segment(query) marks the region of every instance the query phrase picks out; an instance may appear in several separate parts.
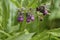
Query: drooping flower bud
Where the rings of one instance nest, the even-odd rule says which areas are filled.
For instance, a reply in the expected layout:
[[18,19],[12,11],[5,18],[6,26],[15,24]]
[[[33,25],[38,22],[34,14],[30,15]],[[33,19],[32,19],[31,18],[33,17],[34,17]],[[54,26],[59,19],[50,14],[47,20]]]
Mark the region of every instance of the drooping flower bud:
[[26,13],[26,18],[27,16],[26,21],[26,22],[30,22],[31,18],[31,15],[28,13]]
[[36,11],[39,11],[43,13],[43,10],[46,8],[44,6],[40,6],[36,8]]
[[23,22],[24,19],[22,15],[21,14],[18,18],[19,23],[20,22]]
[[31,15],[31,20],[34,21],[35,17],[34,19],[34,15]]
[[43,15],[45,15],[49,12],[47,10],[44,10]]
[[27,17],[26,22],[30,22],[30,19],[28,18]]
[[45,7],[43,6],[38,7],[40,8],[40,12],[43,13],[45,9]]
[[42,15],[46,15],[48,12],[45,7],[46,6],[41,6],[37,8],[37,11],[41,11],[40,12],[44,14]]
[[37,6],[36,11],[40,11],[40,8],[38,7]]
[[39,20],[42,21],[43,21],[43,17],[41,16],[39,16]]
[[18,16],[17,20],[20,22],[23,22],[24,19],[23,14],[21,11],[18,11]]
[[43,21],[43,18],[40,18],[40,21]]

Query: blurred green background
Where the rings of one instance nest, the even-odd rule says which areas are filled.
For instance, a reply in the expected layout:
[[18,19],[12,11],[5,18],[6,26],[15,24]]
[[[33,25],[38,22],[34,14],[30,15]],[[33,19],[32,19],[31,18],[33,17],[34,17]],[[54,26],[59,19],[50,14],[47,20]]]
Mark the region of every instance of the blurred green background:
[[[0,40],[60,40],[60,0],[0,0]],[[34,9],[33,10],[32,13],[34,14],[35,18],[36,19],[32,22],[28,23],[25,22],[27,21],[23,20],[25,21],[21,23],[17,21],[17,15],[18,17],[17,11],[18,13],[18,8],[25,8],[24,13],[28,12],[27,10],[30,8]],[[35,12],[36,7],[43,5],[45,4],[47,9],[50,11],[49,14],[49,15],[44,16],[43,21],[40,21],[38,17],[38,15],[41,13],[37,14],[36,10]],[[25,19],[26,19],[25,13],[24,15],[24,19]]]

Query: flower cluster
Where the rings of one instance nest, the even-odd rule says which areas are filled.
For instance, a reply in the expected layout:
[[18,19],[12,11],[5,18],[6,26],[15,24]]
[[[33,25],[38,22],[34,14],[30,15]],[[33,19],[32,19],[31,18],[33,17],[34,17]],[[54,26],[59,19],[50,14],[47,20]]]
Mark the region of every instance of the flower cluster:
[[26,18],[27,16],[26,21],[29,22],[31,21],[29,20],[34,21],[35,18],[33,17],[35,16],[29,13],[26,13]]
[[46,6],[40,6],[36,8],[36,11],[38,11],[42,13],[44,14],[42,15],[46,15],[48,12],[46,8],[44,7]]
[[[26,22],[30,23],[28,22],[33,21],[35,20],[33,19],[35,19],[33,14],[29,13],[26,13]],[[18,20],[19,22],[23,22],[24,18],[24,14],[22,12],[18,12],[19,16],[18,14]]]
[[[29,23],[30,21],[34,21],[35,19],[34,15],[32,13],[28,12],[26,12],[26,22]],[[36,8],[36,13],[37,11],[42,13],[44,15],[48,14],[48,12],[46,8],[44,7],[46,6],[40,6]],[[23,11],[18,11],[18,20],[19,22],[23,22],[24,20],[24,13],[21,12]],[[40,16],[40,21],[44,20],[42,19],[44,18]],[[30,10],[31,12],[31,9]]]
[[19,15],[18,16],[18,20],[19,22],[23,22],[24,18],[23,13],[19,11],[18,13]]

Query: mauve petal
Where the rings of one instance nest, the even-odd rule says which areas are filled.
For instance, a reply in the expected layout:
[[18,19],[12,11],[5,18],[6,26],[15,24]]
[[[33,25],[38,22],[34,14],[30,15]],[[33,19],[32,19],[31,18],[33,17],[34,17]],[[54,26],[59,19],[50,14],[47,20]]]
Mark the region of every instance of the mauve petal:
[[33,22],[35,18],[33,17],[35,16],[31,16],[31,19]]
[[18,17],[18,21],[22,22],[24,19],[23,17]]
[[44,10],[43,15],[45,15],[49,12],[47,10]]
[[25,20],[28,22],[30,22],[30,19],[28,18]]

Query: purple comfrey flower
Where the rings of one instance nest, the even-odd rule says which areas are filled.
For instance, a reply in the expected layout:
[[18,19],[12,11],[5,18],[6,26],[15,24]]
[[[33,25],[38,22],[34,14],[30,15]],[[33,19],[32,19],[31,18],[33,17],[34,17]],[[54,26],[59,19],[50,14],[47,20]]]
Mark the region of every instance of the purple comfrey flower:
[[30,22],[31,18],[31,14],[30,13],[26,13],[26,18],[27,16],[26,22]]
[[23,14],[24,13],[19,10],[18,11],[18,16],[17,20],[20,22],[23,22],[24,19]]
[[49,12],[47,10],[44,10],[43,15],[45,15]]
[[22,15],[21,14],[18,18],[19,23],[20,22],[23,22],[24,19]]
[[43,13],[45,9],[45,7],[43,6],[38,7],[40,8],[40,12]]
[[26,17],[27,17],[26,21],[29,22],[30,22],[30,20],[34,21],[35,18],[33,17],[35,16],[29,13],[26,13]]
[[34,19],[34,15],[31,15],[31,20],[34,21],[35,17]]
[[28,19],[27,17],[26,22],[28,22],[29,24],[30,21],[29,17]]
[[26,22],[30,22],[31,18],[31,16],[27,16]]

